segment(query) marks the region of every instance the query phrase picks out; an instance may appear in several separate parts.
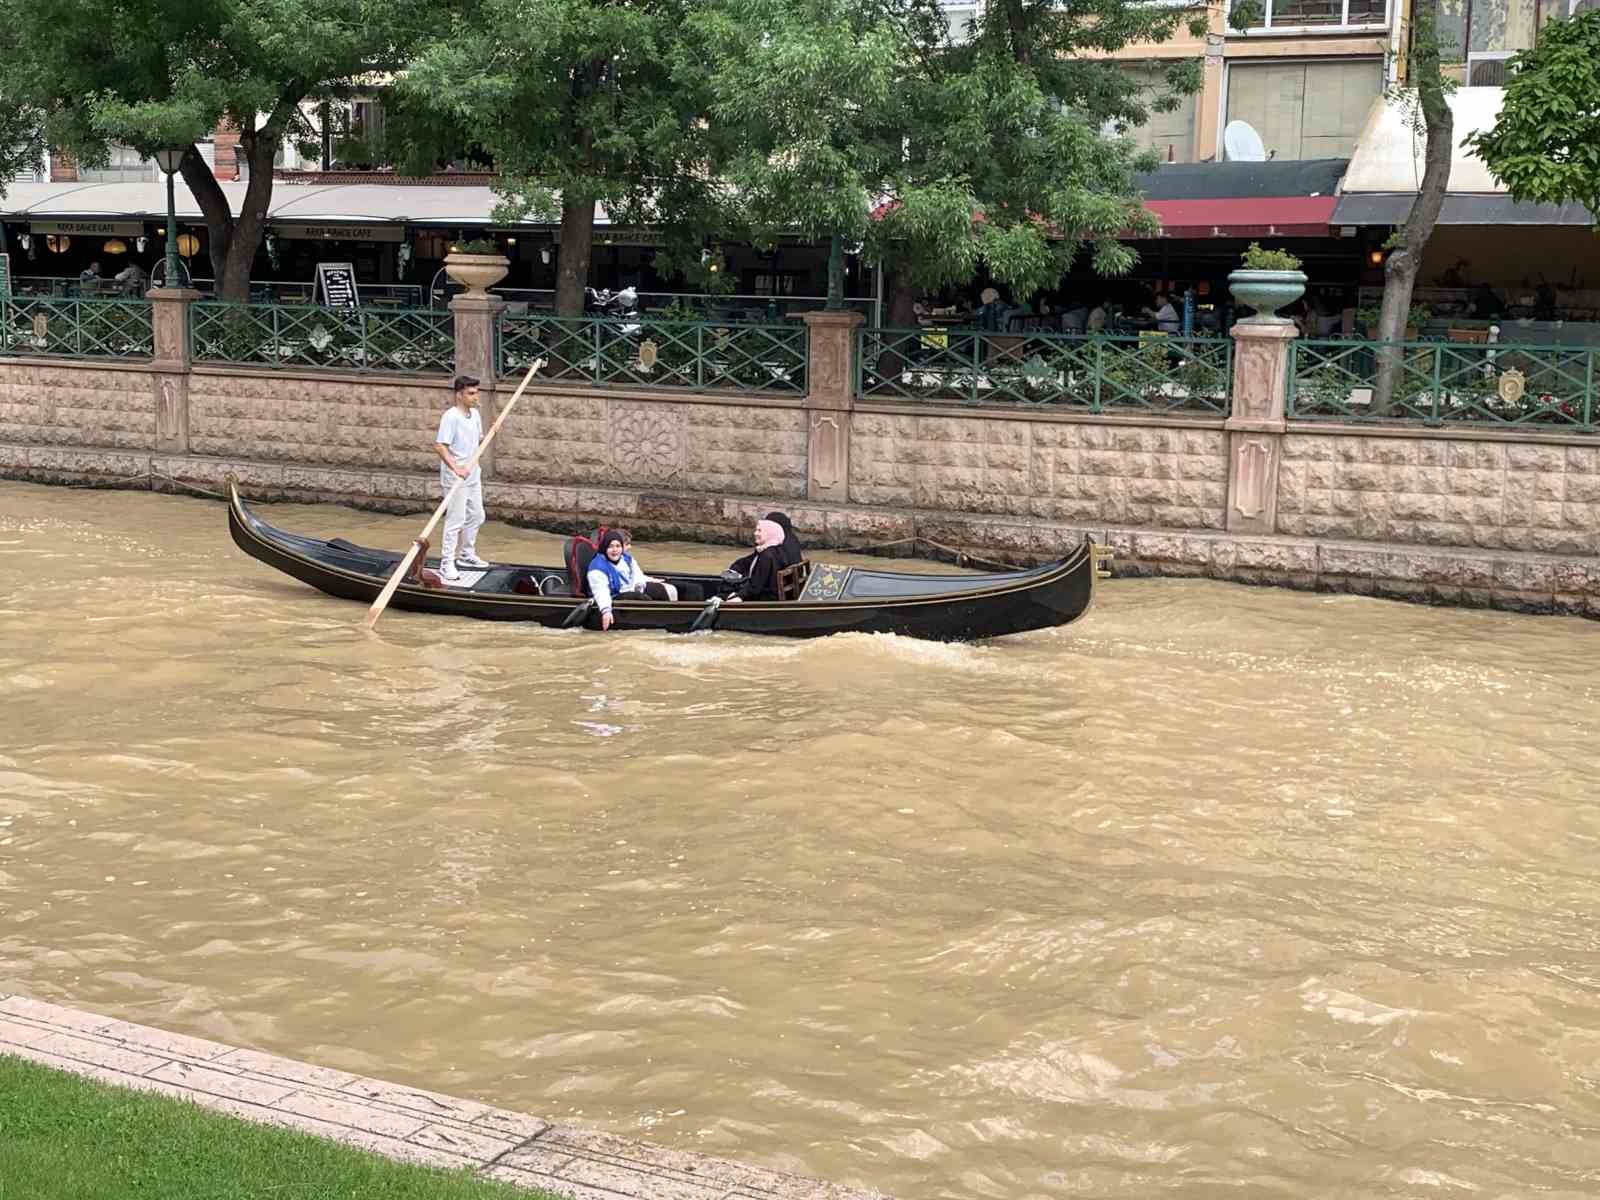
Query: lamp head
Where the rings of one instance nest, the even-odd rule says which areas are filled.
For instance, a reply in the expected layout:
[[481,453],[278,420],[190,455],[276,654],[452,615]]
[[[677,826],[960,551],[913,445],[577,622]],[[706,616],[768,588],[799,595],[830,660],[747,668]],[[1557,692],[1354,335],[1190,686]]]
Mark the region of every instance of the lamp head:
[[187,151],[188,147],[167,147],[155,151],[155,157],[158,167],[166,174],[171,175],[178,171],[184,156]]

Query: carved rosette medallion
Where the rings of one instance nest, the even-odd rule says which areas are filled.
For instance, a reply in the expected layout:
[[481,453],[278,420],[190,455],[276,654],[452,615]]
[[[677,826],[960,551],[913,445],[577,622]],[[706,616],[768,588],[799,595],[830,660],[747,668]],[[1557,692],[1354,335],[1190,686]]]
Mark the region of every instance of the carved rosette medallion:
[[680,406],[636,406],[613,404],[610,412],[611,460],[622,481],[664,481],[674,477],[683,469],[686,452],[686,415]]

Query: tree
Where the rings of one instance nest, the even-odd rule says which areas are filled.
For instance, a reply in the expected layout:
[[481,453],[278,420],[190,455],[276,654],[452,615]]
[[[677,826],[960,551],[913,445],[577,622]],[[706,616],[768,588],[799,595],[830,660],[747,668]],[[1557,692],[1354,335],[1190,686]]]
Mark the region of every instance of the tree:
[[1586,205],[1595,221],[1600,223],[1600,9],[1591,8],[1566,20],[1553,20],[1542,27],[1536,47],[1513,57],[1503,105],[1494,128],[1471,135],[1466,141],[1517,201],[1552,203],[1578,202]]
[[[712,120],[738,149],[718,167],[735,186],[750,225],[757,230],[795,229],[838,246],[855,243],[892,278],[891,322],[908,326],[917,291],[970,280],[981,267],[1021,299],[1057,282],[1086,248],[1101,274],[1123,273],[1136,259],[1120,237],[1155,227],[1136,190],[1135,171],[1154,162],[1126,140],[1103,132],[1143,122],[1151,105],[1138,78],[1111,60],[1083,55],[1168,38],[1186,14],[1169,6],[1120,0],[1068,5],[1055,0],[991,0],[971,29],[950,31],[938,0],[708,0],[697,14],[714,62]],[[1176,64],[1156,107],[1170,107],[1200,84],[1198,60]],[[838,271],[830,271],[830,304],[839,302]]]
[[546,0],[533,12],[523,0],[488,0],[413,63],[396,92],[419,128],[433,118],[433,137],[442,137],[450,126],[481,144],[499,170],[497,218],[506,222],[536,218],[561,222],[556,311],[571,316],[582,312],[598,204],[604,204],[613,223],[660,225],[676,236],[678,259],[699,230],[717,225],[719,183],[706,170],[714,134],[704,120],[704,60],[689,39],[691,0]]
[[1423,253],[1441,212],[1450,174],[1453,146],[1453,120],[1442,70],[1438,23],[1439,0],[1413,0],[1410,40],[1406,50],[1407,80],[1415,90],[1402,98],[1412,107],[1413,121],[1420,122],[1426,139],[1422,180],[1403,227],[1391,238],[1391,251],[1385,263],[1385,280],[1378,327],[1377,368],[1372,403],[1374,413],[1388,412],[1403,365],[1402,343]]
[[[188,146],[180,169],[204,216],[219,296],[246,301],[250,268],[263,236],[273,187],[273,163],[283,143],[314,136],[304,109],[402,68],[413,50],[457,4],[451,0],[217,0],[0,0],[0,24],[24,51],[0,56],[0,95],[44,113],[44,137],[88,166],[104,162],[113,144],[127,145],[148,157],[163,147]],[[238,149],[249,178],[237,217],[215,175],[194,145],[224,123],[239,131]]]

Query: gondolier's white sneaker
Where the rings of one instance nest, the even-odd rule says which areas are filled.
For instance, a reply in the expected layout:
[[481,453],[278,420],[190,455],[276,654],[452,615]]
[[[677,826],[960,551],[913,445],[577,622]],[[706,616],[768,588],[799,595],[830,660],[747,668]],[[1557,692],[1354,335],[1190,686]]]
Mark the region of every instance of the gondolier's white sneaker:
[[461,582],[461,576],[454,563],[443,559],[440,564],[439,575],[447,584],[457,584]]
[[454,565],[458,568],[485,569],[491,567],[490,563],[480,558],[475,553],[457,554]]

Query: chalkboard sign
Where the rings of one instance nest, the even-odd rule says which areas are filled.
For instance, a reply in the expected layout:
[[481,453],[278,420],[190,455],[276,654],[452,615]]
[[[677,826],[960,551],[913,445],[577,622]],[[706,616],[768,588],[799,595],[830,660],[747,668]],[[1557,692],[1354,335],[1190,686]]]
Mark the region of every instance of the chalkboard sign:
[[323,304],[329,307],[344,308],[360,308],[360,303],[354,265],[350,263],[325,263],[318,263],[316,277]]
[[0,254],[0,298],[8,298],[12,295],[9,258],[9,254]]

